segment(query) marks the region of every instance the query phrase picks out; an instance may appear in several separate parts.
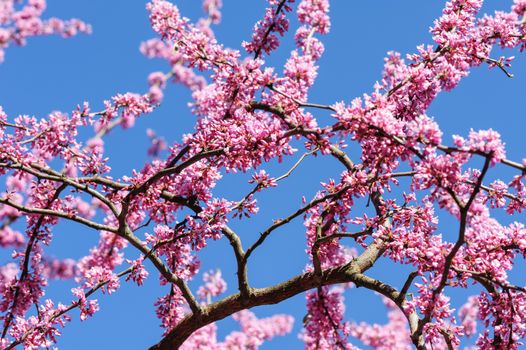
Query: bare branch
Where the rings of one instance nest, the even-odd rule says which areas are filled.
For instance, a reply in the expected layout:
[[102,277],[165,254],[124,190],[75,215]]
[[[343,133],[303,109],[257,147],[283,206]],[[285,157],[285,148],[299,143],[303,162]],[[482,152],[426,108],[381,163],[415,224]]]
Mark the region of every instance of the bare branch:
[[[314,150],[307,152],[304,153],[292,167],[283,174],[280,176],[274,179],[275,182],[278,182],[290,176],[292,173],[301,163],[306,157],[318,151],[318,148],[314,149]],[[257,184],[252,190],[234,205],[231,209],[232,211],[236,210],[243,205],[244,202],[250,198],[250,196],[257,192],[262,188],[261,184]]]
[[346,192],[349,188],[349,186],[345,186],[336,192],[327,194],[325,196],[314,199],[306,205],[296,211],[283,219],[278,219],[274,221],[274,223],[261,233],[259,239],[251,246],[247,250],[245,256],[245,260],[247,260],[256,248],[262,244],[274,230],[286,224],[295,218],[303,214],[310,209],[321,203],[325,201],[339,196]]

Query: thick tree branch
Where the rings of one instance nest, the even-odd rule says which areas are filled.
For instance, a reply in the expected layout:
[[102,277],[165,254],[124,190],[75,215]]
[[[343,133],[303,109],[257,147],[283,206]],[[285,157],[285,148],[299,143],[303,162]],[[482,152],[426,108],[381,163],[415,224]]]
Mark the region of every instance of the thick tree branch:
[[375,282],[361,274],[372,266],[371,262],[376,260],[381,255],[380,251],[373,243],[364,253],[346,265],[325,270],[319,275],[313,272],[309,272],[299,275],[279,284],[265,288],[253,288],[249,297],[244,297],[239,293],[227,297],[222,300],[204,307],[202,314],[198,317],[191,315],[187,316],[157,344],[151,347],[150,350],[170,350],[177,349],[196,330],[206,325],[224,318],[241,310],[258,306],[276,304],[308,290],[321,286],[352,282],[394,297],[398,296],[395,290],[385,284]]

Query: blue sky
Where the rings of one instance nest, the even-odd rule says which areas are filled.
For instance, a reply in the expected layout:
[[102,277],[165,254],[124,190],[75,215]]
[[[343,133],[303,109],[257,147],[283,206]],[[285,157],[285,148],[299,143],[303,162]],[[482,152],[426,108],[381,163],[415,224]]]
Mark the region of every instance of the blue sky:
[[[5,62],[0,65],[0,103],[11,119],[20,113],[44,117],[53,110],[69,112],[84,101],[89,101],[95,109],[102,106],[102,101],[118,93],[147,91],[146,78],[151,71],[168,69],[165,62],[144,58],[138,50],[140,42],[153,37],[145,7],[146,1],[106,0],[49,0],[47,15],[63,18],[78,17],[93,25],[93,34],[65,40],[54,37],[30,39],[28,47],[8,49]],[[403,54],[413,52],[418,44],[432,44],[428,29],[439,15],[445,1],[406,0],[402,1],[378,0],[374,1],[332,1],[331,6],[332,29],[323,40],[327,50],[320,61],[319,77],[310,94],[310,101],[329,104],[338,101],[349,101],[365,92],[370,92],[375,81],[379,79],[386,51],[394,50]],[[526,156],[523,132],[526,126],[524,97],[526,82],[526,57],[515,52],[505,52],[517,56],[511,69],[516,78],[509,79],[497,69],[477,68],[451,92],[440,94],[427,113],[436,119],[446,136],[444,142],[449,143],[451,134],[465,135],[472,129],[498,129],[507,145],[509,158],[519,160]],[[61,349],[145,349],[160,339],[161,330],[154,313],[153,301],[167,291],[157,286],[157,276],[153,273],[143,288],[127,283],[113,296],[99,298],[102,310],[86,322],[74,321],[66,327],[58,344]],[[183,87],[171,86],[167,90],[165,103],[150,115],[140,119],[134,129],[114,131],[106,143],[115,177],[139,168],[147,161],[146,150],[148,142],[145,130],[150,127],[169,141],[179,140],[182,134],[190,131],[195,120],[186,106],[191,95]],[[308,198],[316,192],[318,182],[338,175],[342,169],[329,160],[309,159],[301,167],[296,176],[283,182],[283,187],[260,195],[261,213],[255,221],[234,223],[245,242],[252,242],[260,229],[299,206],[302,193]],[[303,224],[299,221],[279,232],[254,257],[250,277],[256,287],[280,281],[301,272],[306,262]],[[266,1],[224,0],[223,22],[215,31],[219,41],[232,48],[240,48],[241,41],[250,39],[252,27],[264,12]],[[98,234],[73,225],[60,224],[49,253],[61,258],[82,256],[97,240]],[[295,333],[268,343],[263,349],[294,349],[302,347],[296,336],[305,312],[303,295],[276,306],[255,309],[257,316],[267,316],[277,312],[292,313],[296,318]],[[346,294],[348,315],[351,320],[384,321],[385,315],[379,298],[366,291],[359,289]],[[233,260],[224,258],[230,251],[226,241],[212,242],[209,251],[202,253],[203,271],[219,266],[230,284],[229,293],[235,290]],[[249,187],[243,174],[226,176],[215,192],[234,200],[241,197]],[[406,268],[383,263],[370,273],[399,285]],[[280,71],[291,49],[296,22],[292,21],[290,34],[283,41],[283,48],[268,61]],[[201,16],[200,0],[174,0],[184,15],[194,20]],[[70,283],[61,282],[52,284],[48,295],[64,302],[71,301]],[[487,0],[484,12],[491,12],[496,8],[508,10],[512,1]],[[280,175],[296,160],[295,156],[281,165],[271,164],[272,175]],[[222,337],[236,324],[226,320],[220,322]],[[446,235],[452,221],[445,218],[440,228]],[[510,171],[500,170],[496,175],[509,177]],[[457,293],[459,302],[464,302],[466,294]],[[493,56],[501,56],[497,49]]]

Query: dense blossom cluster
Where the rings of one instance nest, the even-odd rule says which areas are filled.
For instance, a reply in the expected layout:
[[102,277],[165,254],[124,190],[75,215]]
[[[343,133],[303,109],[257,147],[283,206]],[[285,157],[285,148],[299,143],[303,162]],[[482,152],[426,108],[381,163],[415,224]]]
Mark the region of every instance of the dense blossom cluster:
[[[0,349],[53,347],[73,308],[79,310],[82,321],[98,312],[97,291],[112,295],[126,279],[141,286],[154,270],[165,293],[155,300],[156,313],[164,330],[163,339],[151,349],[258,349],[264,341],[292,332],[293,317],[280,314],[259,320],[248,308],[279,302],[306,291],[306,313],[300,337],[307,349],[356,349],[360,343],[375,349],[457,349],[465,337],[475,337],[477,349],[519,349],[526,334],[526,287],[512,283],[510,274],[518,260],[526,258],[526,229],[523,222],[499,223],[494,214],[497,209],[514,216],[526,210],[526,160],[515,162],[507,159],[505,145],[495,130],[472,130],[468,135],[445,138],[438,124],[425,112],[440,92],[454,89],[473,67],[485,64],[507,72],[513,57],[491,58],[492,47],[526,49],[526,0],[515,0],[510,11],[480,16],[481,0],[450,0],[430,30],[433,44],[418,46],[413,54],[387,53],[382,76],[371,92],[351,101],[324,105],[307,102],[318,73],[318,62],[326,49],[318,36],[330,33],[329,0],[269,0],[263,18],[255,24],[251,39],[242,44],[244,52],[226,48],[216,40],[212,26],[220,23],[222,0],[203,0],[204,17],[193,23],[181,14],[176,5],[166,0],[153,0],[147,4],[152,28],[159,36],[140,44],[143,55],[167,61],[169,73],[153,72],[147,77],[148,93],[120,93],[103,102],[104,108],[94,113],[87,102],[68,113],[54,112],[44,118],[6,115],[0,107],[0,174],[6,190],[0,196],[0,246],[12,250],[11,261],[0,267]],[[115,127],[133,128],[137,117],[150,114],[164,100],[164,90],[169,83],[181,84],[192,92],[191,112],[197,117],[195,129],[173,145],[148,128],[150,161],[127,175],[115,178],[104,149],[104,140]],[[323,179],[313,199],[303,198],[302,206],[262,229],[254,242],[248,245],[249,235],[238,234],[230,225],[231,218],[248,220],[258,214],[258,193],[280,185],[280,181],[291,175],[306,157],[313,156],[332,158],[344,169],[332,179]],[[273,232],[298,217],[305,221],[307,266],[294,278],[266,288],[254,288],[249,284],[248,261]],[[28,37],[53,33],[68,36],[89,31],[89,26],[77,20],[40,19],[46,5],[44,0],[4,0],[0,2],[0,61],[9,44],[24,44]],[[59,221],[71,221],[99,232],[99,243],[78,261],[56,259],[45,253]],[[219,238],[230,242],[237,271],[237,291],[230,290],[219,269],[203,273],[203,284],[194,291],[188,283],[200,273],[199,252]],[[361,286],[382,295],[389,315],[385,325],[346,321],[344,293]],[[253,189],[239,200],[217,196],[213,188],[229,172],[254,172],[249,182]],[[412,267],[400,290],[366,273],[379,259]],[[291,28],[289,18],[295,9],[299,26],[294,35],[295,45],[281,72],[265,62]],[[50,279],[74,279],[73,301],[66,305],[43,298]],[[296,155],[301,147],[304,155],[282,176],[271,176],[267,163]],[[475,283],[482,289],[456,312],[449,290],[470,288]],[[219,341],[216,322],[231,315],[241,328]],[[487,173],[504,165],[516,172],[511,179],[487,180]],[[459,222],[454,232],[439,232],[439,212]],[[332,122],[321,126],[314,113],[330,110]],[[354,159],[344,151],[347,146],[361,151]],[[407,189],[399,184],[402,177],[409,178]],[[127,246],[135,249],[133,257],[126,256]],[[477,159],[484,163],[480,168],[472,166]],[[357,211],[365,204],[366,212]]]

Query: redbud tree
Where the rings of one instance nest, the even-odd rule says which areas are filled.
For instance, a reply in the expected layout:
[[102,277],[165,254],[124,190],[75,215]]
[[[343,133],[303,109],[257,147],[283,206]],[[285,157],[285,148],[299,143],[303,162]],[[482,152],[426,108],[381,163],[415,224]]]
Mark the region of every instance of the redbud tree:
[[[87,101],[68,112],[53,112],[46,116],[8,115],[0,108],[0,174],[4,185],[0,198],[0,243],[9,257],[0,268],[0,349],[50,349],[73,316],[89,320],[99,309],[97,299],[110,295],[124,283],[143,285],[146,279],[157,279],[163,290],[152,307],[164,331],[152,349],[258,349],[266,340],[292,332],[293,322],[303,323],[299,336],[307,349],[358,349],[352,342],[376,349],[457,349],[465,337],[472,337],[476,349],[519,349],[526,334],[526,287],[512,281],[509,274],[526,258],[526,231],[521,214],[526,208],[526,160],[510,160],[499,133],[490,129],[445,137],[427,110],[441,92],[452,90],[475,66],[488,66],[510,77],[511,56],[494,57],[492,49],[521,51],[526,48],[526,0],[514,0],[492,15],[480,14],[483,0],[450,0],[430,28],[431,40],[405,56],[389,51],[380,80],[359,98],[322,104],[309,99],[324,49],[323,38],[330,31],[329,0],[267,0],[267,8],[240,50],[230,49],[216,40],[213,28],[221,22],[221,0],[203,0],[204,17],[192,23],[173,2],[153,0],[145,6],[157,37],[140,44],[143,55],[166,61],[166,72],[151,72],[146,93],[117,93],[95,111]],[[189,107],[196,120],[193,129],[176,142],[169,142],[148,129],[150,161],[133,165],[136,170],[124,175],[115,175],[103,145],[117,128],[127,129],[162,105],[166,86],[179,83],[191,92]],[[46,0],[0,1],[0,60],[9,59],[9,46],[24,45],[29,37],[52,34],[68,37],[92,31],[82,20],[43,19]],[[272,285],[256,288],[250,266],[257,254],[271,239],[286,240],[279,232],[300,221],[304,229],[292,234],[304,236],[305,265],[295,276]],[[301,182],[302,165],[306,160],[335,162],[340,170],[319,182],[315,195],[279,199],[296,204],[295,210],[283,212],[266,226],[249,223],[259,217],[258,197],[296,180]],[[78,260],[53,258],[47,251],[59,223],[68,222],[99,235],[99,243]],[[384,299],[388,321],[383,324],[359,323],[346,319],[344,293],[353,287],[369,291]],[[223,276],[220,270],[200,271],[200,255],[215,239],[228,242],[229,249],[221,254],[235,265],[235,276]],[[291,298],[305,298],[306,314],[303,320],[295,320],[286,312],[262,319],[249,310],[258,306],[280,303]],[[215,186],[236,172],[248,175],[247,191],[238,197],[219,194]],[[399,285],[373,277],[369,270],[382,261],[390,261],[394,273],[403,274]],[[76,285],[59,300],[51,300],[45,292],[55,279],[70,279]],[[273,67],[269,62],[287,36],[293,38],[295,46],[282,67]],[[217,335],[217,321],[231,316],[241,328],[222,338]],[[452,297],[457,289],[472,295],[455,311]],[[454,223],[439,229],[439,215]],[[275,167],[283,161],[291,167]]]

